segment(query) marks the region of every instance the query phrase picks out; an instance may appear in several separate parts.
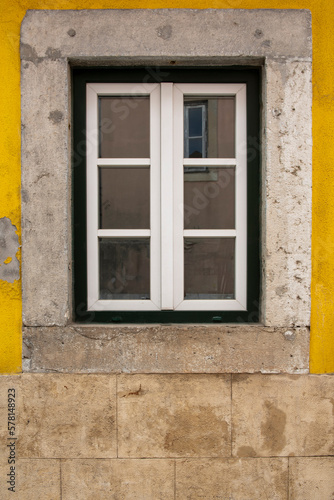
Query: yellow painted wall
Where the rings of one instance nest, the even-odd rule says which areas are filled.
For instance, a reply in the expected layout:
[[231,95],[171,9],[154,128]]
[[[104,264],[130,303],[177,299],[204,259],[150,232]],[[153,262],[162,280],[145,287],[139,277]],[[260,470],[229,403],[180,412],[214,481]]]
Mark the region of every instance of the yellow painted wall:
[[[0,97],[0,217],[8,217],[19,230],[20,224],[20,76],[19,41],[20,25],[27,9],[174,8],[232,8],[255,9],[259,8],[310,9],[313,17],[313,45],[314,49],[313,70],[313,136],[314,140],[313,161],[313,184],[312,301],[310,364],[312,373],[325,373],[334,372],[334,6],[332,0],[149,0],[143,1],[99,0],[0,0],[0,40],[1,62]],[[13,373],[21,371],[21,297],[20,284],[17,280],[13,285],[0,280],[0,373]]]

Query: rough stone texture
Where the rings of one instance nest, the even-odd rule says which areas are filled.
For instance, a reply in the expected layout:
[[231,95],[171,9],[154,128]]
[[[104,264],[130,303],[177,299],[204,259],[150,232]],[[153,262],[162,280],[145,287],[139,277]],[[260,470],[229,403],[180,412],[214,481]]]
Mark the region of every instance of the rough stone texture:
[[[70,241],[68,201],[69,189],[68,99],[67,78],[67,64],[64,60],[55,62],[47,58],[37,66],[31,64],[24,70],[25,76],[21,83],[22,95],[26,95],[28,99],[22,99],[22,145],[25,159],[22,170],[22,211],[24,215],[22,219],[22,261],[26,270],[22,272],[23,310],[23,322],[34,325],[64,324],[69,317],[69,304],[68,297],[69,283]],[[67,118],[56,121],[61,114]]]
[[304,458],[289,458],[289,491],[290,493],[289,500],[333,500],[334,496],[334,457],[318,458],[314,457]]
[[197,500],[201,499],[210,500],[222,499],[248,500],[252,499],[261,500],[287,500],[288,484],[288,459],[241,459],[237,460],[229,459],[222,460],[214,459],[207,460],[176,460],[176,500]]
[[[18,410],[22,405],[21,385],[22,377],[21,375],[9,376],[2,376],[0,378],[0,443],[1,441],[0,450],[0,466],[7,464],[8,452],[7,443],[8,445],[8,438],[11,437],[8,432],[8,389],[15,389],[15,422],[17,423]],[[15,436],[11,436],[18,438],[20,434],[20,430],[16,425]]]
[[334,394],[334,376],[326,376],[262,375],[233,375],[232,392],[233,404],[232,411],[233,441],[232,449],[234,457],[253,456],[317,456],[334,454],[334,427],[333,422]]
[[9,465],[0,465],[1,485],[1,499],[4,500],[35,500],[61,500],[60,469],[60,461],[49,459],[18,459],[15,465],[16,477],[15,493],[6,489],[11,485],[6,485],[3,481],[6,476],[9,472]]
[[268,143],[273,146],[266,148],[265,171],[265,179],[263,203],[264,235],[265,246],[264,275],[265,317],[267,325],[301,325],[309,324],[310,312],[311,246],[312,141],[311,130],[312,122],[311,105],[312,85],[311,80],[312,72],[311,63],[304,62],[276,63],[271,61],[266,66],[266,87],[264,132]]
[[231,410],[231,380],[229,375],[122,375],[118,376],[117,391],[118,419],[118,456],[122,458],[147,457],[219,457],[230,456],[231,452],[230,430]]
[[23,127],[22,152],[23,244],[23,314],[25,326],[66,325],[69,319],[71,289],[68,269],[71,258],[70,243],[71,236],[70,225],[69,130],[69,74],[66,63],[156,65],[167,64],[171,61],[190,65],[255,64],[264,66],[263,92],[265,132],[263,136],[264,182],[263,219],[266,225],[263,235],[263,322],[271,326],[309,325],[310,237],[311,88],[310,83],[311,40],[311,16],[307,10],[168,10],[28,11],[22,25],[21,40],[22,74],[22,123]]
[[81,327],[25,328],[23,341],[24,349],[23,370],[34,372],[56,371],[63,372],[134,372],[157,373],[224,373],[257,372],[270,373],[275,372],[308,373],[309,332],[307,328],[285,329],[268,328],[255,325],[206,325],[162,326],[158,325],[134,326],[99,326],[95,327],[87,325]]
[[133,500],[170,500],[174,498],[174,464],[172,460],[63,460],[62,465],[62,500],[108,500],[112,499]]
[[[6,500],[14,497],[20,500],[102,500],[111,498],[129,500],[187,499],[282,500],[333,500],[334,484],[334,404],[334,375],[309,376],[267,375],[235,375],[229,375],[103,375],[26,374],[18,376],[0,376],[0,498]],[[7,492],[5,483],[8,470],[7,396],[9,387],[16,389],[16,494]]]
[[20,430],[20,438],[17,445],[17,453],[20,458],[112,458],[116,456],[116,429],[115,376],[109,375],[71,375],[43,374],[33,375],[27,374],[22,377],[22,384],[21,388],[23,401],[19,413],[18,425]]
[[12,284],[16,280],[20,279],[20,264],[16,255],[20,247],[18,238],[17,229],[11,222],[9,218],[5,217],[0,218],[0,279]]
[[[32,61],[36,65],[51,54],[55,59],[59,58],[74,57],[78,59],[96,58],[127,57],[158,55],[169,59],[177,57],[183,58],[187,55],[210,57],[219,55],[238,58],[245,57],[272,57],[309,58],[311,49],[311,16],[308,10],[275,10],[209,9],[203,10],[181,9],[139,10],[131,10],[33,11],[28,11],[23,22],[21,30],[23,47],[21,55],[24,60]],[[68,29],[76,31],[76,36],[72,38],[68,36]]]

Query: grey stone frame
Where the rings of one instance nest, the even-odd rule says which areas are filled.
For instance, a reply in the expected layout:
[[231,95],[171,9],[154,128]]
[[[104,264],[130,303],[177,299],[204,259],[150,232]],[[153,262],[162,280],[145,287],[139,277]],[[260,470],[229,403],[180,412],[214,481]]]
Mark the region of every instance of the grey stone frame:
[[[56,357],[59,370],[92,371],[102,369],[101,355],[91,367],[89,360],[70,365],[51,353],[58,347],[51,340],[59,337],[59,347],[64,335],[67,340],[91,333],[93,340],[123,338],[124,333],[133,337],[142,332],[150,349],[154,350],[157,329],[165,332],[163,338],[177,337],[184,331],[196,333],[205,330],[208,352],[214,352],[217,347],[216,334],[230,339],[230,349],[239,349],[246,331],[251,335],[244,359],[260,344],[251,341],[271,332],[272,341],[285,360],[282,364],[271,352],[270,341],[261,359],[247,370],[304,372],[308,370],[307,347],[310,312],[312,139],[312,89],[311,85],[312,59],[311,14],[306,10],[217,10],[164,9],[160,10],[137,10],[27,11],[21,30],[22,158],[22,256],[23,318],[26,342],[31,351],[25,356],[33,360],[25,363],[26,368],[36,371],[50,369]],[[262,270],[261,325],[228,327],[224,325],[177,327],[137,326],[74,326],[71,321],[72,278],[71,273],[71,91],[70,66],[119,65],[173,65],[178,64],[193,66],[255,65],[263,67],[262,96]],[[104,371],[120,370],[151,371],[150,363],[143,361],[135,366],[129,359],[114,363],[105,358]],[[210,364],[188,356],[187,371],[210,371]],[[226,352],[221,354],[214,372],[227,370]],[[173,355],[166,344],[164,356]],[[163,362],[154,371],[164,371]],[[234,371],[232,357],[229,371]],[[175,371],[184,370],[181,365]]]

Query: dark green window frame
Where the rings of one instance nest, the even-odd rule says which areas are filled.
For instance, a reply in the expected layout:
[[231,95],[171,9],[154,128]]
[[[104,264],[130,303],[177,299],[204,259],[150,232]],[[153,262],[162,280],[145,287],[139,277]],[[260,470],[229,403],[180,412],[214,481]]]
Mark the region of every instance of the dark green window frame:
[[[92,69],[82,68],[72,68],[73,96],[72,114],[73,118],[72,128],[73,134],[72,164],[73,226],[73,321],[80,323],[209,323],[215,322],[232,323],[255,323],[260,321],[260,251],[261,247],[260,236],[260,123],[261,69],[256,67],[210,67],[192,68],[149,67],[143,68],[109,67]],[[172,81],[176,83],[245,83],[247,87],[247,253],[247,311],[100,311],[87,311],[87,258],[86,223],[86,84],[107,82],[132,83],[159,83],[163,81]]]

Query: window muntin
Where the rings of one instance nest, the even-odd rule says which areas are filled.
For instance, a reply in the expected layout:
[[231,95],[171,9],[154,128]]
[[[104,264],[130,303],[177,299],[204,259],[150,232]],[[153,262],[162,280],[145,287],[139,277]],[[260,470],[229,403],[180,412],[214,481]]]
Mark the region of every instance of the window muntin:
[[[87,131],[88,137],[100,129],[99,138],[87,152],[87,232],[88,310],[132,310],[246,310],[246,263],[247,259],[246,228],[246,84],[176,84],[165,82],[158,84],[87,84]],[[102,193],[101,179],[118,174],[125,179],[132,169],[148,169],[150,173],[150,227],[131,227],[125,223],[116,223],[116,227],[101,227],[101,206],[107,208],[108,195]],[[109,127],[116,135],[123,136],[114,127],[121,122],[120,130],[127,130],[119,115],[114,121],[111,115],[122,113],[123,121],[133,114],[146,99],[150,98],[149,117],[150,157],[133,157],[131,146],[129,157],[116,145],[119,156],[115,158],[109,134],[108,148],[101,147],[102,126]],[[207,103],[225,102],[233,103],[236,111],[232,135],[236,138],[232,148],[238,154],[233,158],[208,157]],[[229,185],[232,215],[223,215],[216,228],[206,222],[209,218],[201,215],[203,208],[191,202],[193,210],[199,212],[203,220],[201,227],[188,227],[184,221],[189,215],[189,197],[184,198],[183,187],[191,174],[198,184],[206,177],[207,183],[201,194],[207,206],[212,204],[217,212],[221,207]],[[200,120],[202,157],[189,158],[186,144],[197,130],[188,115],[191,109],[200,110]],[[144,247],[149,255],[150,273],[146,272],[148,259],[143,263],[143,251],[137,252],[138,270],[134,270],[130,250],[118,251],[113,243],[125,238],[121,248]],[[198,256],[197,274],[193,275],[190,270],[192,257],[185,252],[189,245],[196,249],[193,253]],[[219,257],[211,259],[211,263],[201,262],[204,251],[211,252],[216,246]],[[109,246],[109,264],[103,260]],[[113,265],[115,271],[108,277],[100,275],[111,271]],[[144,120],[147,124],[148,111],[146,107]],[[138,129],[131,120],[130,129]],[[126,113],[126,101],[131,111]],[[146,284],[142,290],[139,281]],[[105,158],[106,150],[111,157]],[[148,280],[151,286],[147,293]],[[216,179],[215,188],[211,183]],[[195,103],[192,108],[188,103]]]

